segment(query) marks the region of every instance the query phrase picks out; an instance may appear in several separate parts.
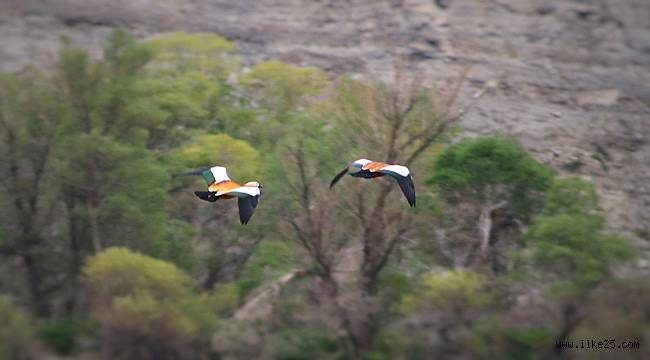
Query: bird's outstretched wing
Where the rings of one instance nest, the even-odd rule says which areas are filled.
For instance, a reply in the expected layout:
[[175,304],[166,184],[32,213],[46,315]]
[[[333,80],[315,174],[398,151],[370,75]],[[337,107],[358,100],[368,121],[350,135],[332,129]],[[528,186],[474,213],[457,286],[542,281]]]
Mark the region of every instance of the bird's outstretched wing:
[[391,177],[395,178],[399,185],[410,206],[416,206],[416,197],[414,183],[407,167],[399,165],[389,165],[379,170],[380,172],[391,176]]
[[395,177],[400,187],[410,206],[413,207],[416,205],[416,197],[414,184],[411,176],[409,175],[405,177]]
[[173,177],[184,176],[198,175],[202,175],[203,172],[210,170],[210,167],[203,167],[205,168],[201,168],[195,169],[180,173],[176,173],[172,175]]
[[348,171],[348,167],[347,167],[344,169],[335,176],[331,182],[329,187],[330,189],[345,175]]
[[216,182],[217,183],[230,179],[227,174],[226,168],[219,166],[214,166],[212,167],[207,167],[195,169],[181,173],[175,174],[174,173],[173,177],[182,176],[201,175],[207,184],[209,185]]
[[240,220],[241,224],[247,224],[254,212],[257,206],[259,199],[261,195],[261,191],[259,187],[247,186],[241,186],[236,188],[230,189],[222,193],[222,195],[226,194],[232,196],[238,197],[238,203]]
[[247,224],[254,213],[257,202],[257,197],[249,196],[245,196],[243,197],[239,197],[238,199],[239,215],[241,224]]
[[218,200],[218,197],[215,192],[203,191],[195,191],[194,194],[200,199],[205,201],[214,202]]

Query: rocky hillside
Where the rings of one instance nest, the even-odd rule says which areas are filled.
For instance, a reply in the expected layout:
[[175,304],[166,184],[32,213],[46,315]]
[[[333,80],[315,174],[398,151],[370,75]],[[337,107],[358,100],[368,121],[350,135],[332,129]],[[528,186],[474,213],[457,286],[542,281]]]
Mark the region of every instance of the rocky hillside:
[[[444,84],[456,78],[463,68],[472,66],[462,95],[465,104],[479,91],[488,89],[461,123],[469,134],[502,133],[514,135],[541,160],[552,165],[561,172],[581,174],[596,179],[612,227],[643,235],[650,222],[650,73],[650,4],[647,0],[435,0],[187,0],[1,0],[0,5],[0,70],[13,70],[28,62],[51,63],[63,35],[82,46],[97,49],[103,38],[115,27],[127,28],[140,36],[175,30],[218,32],[236,42],[246,64],[273,57],[296,64],[320,66],[335,75],[344,72],[388,78],[397,59],[405,62],[409,71],[435,84]],[[650,244],[638,238],[641,245]]]

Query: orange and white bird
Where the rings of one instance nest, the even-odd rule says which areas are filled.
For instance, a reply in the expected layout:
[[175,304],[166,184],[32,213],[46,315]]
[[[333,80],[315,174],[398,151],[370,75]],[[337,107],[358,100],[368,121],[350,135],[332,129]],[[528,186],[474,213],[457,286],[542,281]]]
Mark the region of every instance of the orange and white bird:
[[195,191],[194,194],[202,200],[212,202],[223,199],[238,198],[238,203],[240,220],[241,224],[247,224],[252,216],[262,192],[263,186],[255,181],[248,182],[242,185],[231,180],[228,175],[225,167],[216,166],[188,171],[177,175],[202,175],[208,186],[207,191]]
[[336,175],[330,184],[330,190],[347,172],[350,176],[364,178],[374,178],[388,175],[396,179],[400,187],[410,206],[414,207],[416,203],[415,188],[409,169],[405,166],[372,161],[367,159],[360,159],[353,162],[345,169]]

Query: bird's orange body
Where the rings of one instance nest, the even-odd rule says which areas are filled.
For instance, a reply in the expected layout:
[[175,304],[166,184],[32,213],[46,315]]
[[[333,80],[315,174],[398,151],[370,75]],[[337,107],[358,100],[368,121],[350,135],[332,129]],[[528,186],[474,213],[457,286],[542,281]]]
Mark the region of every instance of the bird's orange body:
[[370,162],[364,165],[363,164],[362,170],[368,170],[372,172],[375,172],[389,165],[389,164],[382,162]]
[[[223,180],[225,181],[215,182],[211,183],[208,187],[208,190],[212,192],[220,192],[222,193],[235,188],[241,187],[241,185],[231,180]],[[224,194],[224,198],[230,198],[233,196],[225,195]]]
[[378,172],[380,170],[386,166],[390,165],[389,164],[382,162],[372,162],[365,164],[362,168],[362,170],[369,170],[372,174],[372,178],[384,176],[385,174]]

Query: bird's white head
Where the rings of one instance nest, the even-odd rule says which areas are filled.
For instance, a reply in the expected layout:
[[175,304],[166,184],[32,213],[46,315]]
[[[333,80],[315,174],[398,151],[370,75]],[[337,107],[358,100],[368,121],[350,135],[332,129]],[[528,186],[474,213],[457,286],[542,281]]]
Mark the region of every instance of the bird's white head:
[[364,166],[364,165],[369,163],[373,161],[363,158],[352,162],[351,166],[354,167],[360,168]]

